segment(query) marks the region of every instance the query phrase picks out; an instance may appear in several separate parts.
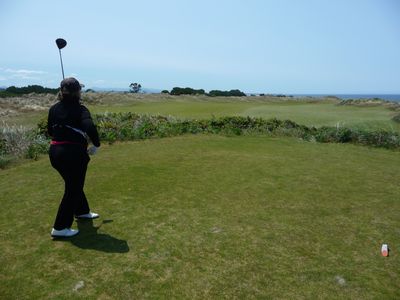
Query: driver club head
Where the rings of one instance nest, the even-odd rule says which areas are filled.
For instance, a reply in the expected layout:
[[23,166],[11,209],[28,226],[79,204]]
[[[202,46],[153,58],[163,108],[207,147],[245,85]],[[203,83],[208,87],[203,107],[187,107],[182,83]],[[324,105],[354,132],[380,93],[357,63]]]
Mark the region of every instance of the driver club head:
[[63,38],[59,38],[54,42],[56,42],[58,49],[60,49],[64,48],[67,44],[66,40],[62,39]]
[[62,63],[61,49],[65,47],[67,44],[66,40],[62,39],[63,38],[58,38],[57,40],[56,38],[56,42],[55,40],[57,46],[59,50],[60,60],[62,71],[63,80],[65,78],[64,74],[63,61]]

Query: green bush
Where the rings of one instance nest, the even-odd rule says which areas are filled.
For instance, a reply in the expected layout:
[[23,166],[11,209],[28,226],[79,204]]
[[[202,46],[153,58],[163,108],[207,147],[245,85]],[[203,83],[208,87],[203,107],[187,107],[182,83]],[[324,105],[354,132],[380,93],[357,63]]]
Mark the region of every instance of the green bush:
[[396,115],[392,117],[392,120],[398,123],[400,123],[400,113],[398,114],[396,114]]
[[1,155],[0,153],[0,169],[3,169],[10,165],[13,160],[13,157],[6,155]]
[[315,136],[316,141],[324,143],[334,142],[339,143],[347,143],[352,142],[357,135],[360,133],[355,132],[348,128],[344,128],[328,127],[324,126],[324,127],[319,128],[316,133]]
[[53,94],[57,94],[59,90],[58,88],[52,89],[54,88],[48,88],[38,85],[29,85],[25,87],[19,87],[11,86],[7,88],[4,90],[0,91],[0,97],[13,97],[31,93],[44,94],[48,94],[46,93]]
[[238,135],[253,133],[280,136],[289,136],[301,138],[305,140],[326,143],[351,143],[388,148],[400,148],[400,138],[399,134],[395,132],[379,131],[370,131],[353,130],[349,128],[341,127],[323,127],[317,128],[300,125],[290,120],[266,119],[250,117],[233,116],[216,118],[205,120],[182,120],[171,117],[159,116],[141,115],[130,113],[109,113],[101,115],[95,115],[94,119],[97,124],[101,139],[111,143],[117,140],[130,140],[172,136],[187,134],[208,133],[215,134]]
[[218,97],[216,96],[224,97],[228,97],[235,96],[239,97],[246,96],[246,94],[237,89],[233,89],[235,90],[225,91],[216,90],[212,90],[206,95],[213,97]]
[[[400,133],[381,130],[377,131],[355,130],[343,127],[309,127],[298,124],[290,120],[266,119],[250,117],[234,116],[197,120],[181,120],[171,116],[151,115],[141,115],[129,112],[127,113],[106,113],[93,115],[93,119],[97,126],[101,140],[110,144],[116,141],[123,141],[176,136],[186,134],[199,134],[197,133],[232,135],[255,134],[261,134],[273,136],[288,136],[300,138],[309,141],[314,141],[324,143],[348,143],[393,149],[400,149]],[[38,124],[35,130],[18,127],[3,126],[0,130],[0,168],[7,166],[11,161],[24,157],[36,160],[42,154],[47,154],[49,147],[49,138],[47,134],[47,119],[43,118]]]
[[365,132],[367,131],[361,132],[359,133],[357,137],[357,143],[361,144],[392,149],[400,147],[400,135],[392,132],[381,130],[382,131]]
[[47,154],[49,149],[49,141],[46,136],[37,135],[32,137],[32,141],[29,145],[27,149],[25,154],[26,158],[37,160],[41,154]]
[[35,130],[29,129],[23,127],[9,126],[6,125],[2,128],[0,128],[0,155],[1,159],[0,165],[5,166],[9,164],[12,160],[19,159],[24,157],[33,159],[37,159],[40,154],[44,154],[48,152],[49,145],[49,141],[48,137],[42,134],[38,133],[39,130]]
[[173,95],[201,95],[205,94],[205,93],[204,89],[194,89],[187,87],[185,88],[175,87],[171,90],[170,94]]
[[48,122],[47,116],[45,117],[44,117],[38,122],[37,127],[37,133],[44,136],[49,137],[47,128],[48,126],[47,122]]
[[0,144],[1,150],[0,148],[0,153],[4,155],[10,155],[14,156],[19,157],[23,156],[30,143],[30,132],[25,128],[21,126],[7,126],[2,127],[0,133],[0,138],[1,142]]

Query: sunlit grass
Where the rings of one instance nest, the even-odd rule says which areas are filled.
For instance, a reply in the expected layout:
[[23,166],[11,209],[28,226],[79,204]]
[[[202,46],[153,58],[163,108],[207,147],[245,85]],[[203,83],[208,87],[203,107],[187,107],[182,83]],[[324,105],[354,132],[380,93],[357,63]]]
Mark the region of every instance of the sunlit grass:
[[[45,157],[36,162],[27,163],[0,172],[1,207],[0,215],[1,271],[0,299],[56,299],[77,298],[102,299],[162,298],[279,298],[286,299],[301,298],[394,299],[400,297],[399,245],[400,193],[398,168],[400,160],[397,152],[350,145],[309,143],[287,138],[205,136],[201,135],[123,143],[105,147],[93,158],[88,171],[86,190],[92,209],[101,214],[101,219],[79,224],[81,235],[67,241],[51,241],[49,234],[63,188],[62,182]],[[392,248],[392,255],[387,258],[380,257],[380,245],[385,242]]]
[[288,119],[303,125],[314,126],[335,126],[370,129],[383,129],[400,131],[400,124],[391,120],[395,113],[382,106],[369,107],[345,106],[340,106],[331,101],[310,102],[302,101],[283,101],[265,102],[259,101],[217,100],[213,99],[200,101],[194,101],[189,98],[180,98],[178,99],[169,99],[161,101],[147,101],[125,102],[120,105],[99,105],[91,106],[92,112],[102,113],[107,111],[112,112],[133,112],[143,114],[152,114],[171,115],[182,118],[187,118],[208,119],[212,117],[229,116],[233,115],[259,117],[266,118]]
[[[280,100],[263,101],[259,97],[234,98],[187,97],[183,96],[177,97],[152,95],[105,94],[107,95],[97,95],[103,104],[95,104],[85,103],[90,109],[92,113],[117,112],[132,112],[142,114],[153,114],[170,115],[181,118],[208,119],[212,117],[229,116],[235,115],[268,118],[288,119],[307,126],[336,126],[376,130],[381,129],[400,131],[400,124],[390,120],[396,113],[382,106],[343,106],[337,105],[337,101],[308,101]],[[34,127],[40,119],[46,116],[46,112],[27,112],[11,117],[4,117],[3,120],[9,124],[20,125]]]

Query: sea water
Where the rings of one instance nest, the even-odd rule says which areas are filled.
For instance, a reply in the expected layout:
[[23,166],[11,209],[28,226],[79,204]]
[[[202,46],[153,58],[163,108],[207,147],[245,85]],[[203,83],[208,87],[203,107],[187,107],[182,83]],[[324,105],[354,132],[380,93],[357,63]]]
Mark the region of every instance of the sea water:
[[334,96],[344,100],[355,99],[353,100],[360,99],[371,99],[378,98],[384,100],[398,102],[400,102],[400,94],[297,94],[292,96],[307,97],[307,96],[314,97],[319,97]]

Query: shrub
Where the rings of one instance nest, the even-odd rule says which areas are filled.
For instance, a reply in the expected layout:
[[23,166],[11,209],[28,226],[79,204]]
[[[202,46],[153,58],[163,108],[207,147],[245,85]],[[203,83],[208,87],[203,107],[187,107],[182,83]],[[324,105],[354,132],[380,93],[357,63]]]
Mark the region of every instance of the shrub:
[[182,120],[171,117],[159,116],[141,115],[130,113],[109,113],[102,115],[95,115],[93,119],[97,122],[101,139],[111,143],[117,140],[129,140],[159,137],[173,136],[190,133],[192,134],[203,133],[234,135],[238,135],[250,133],[265,134],[277,136],[289,136],[301,138],[305,140],[327,143],[352,143],[389,148],[400,148],[400,134],[393,132],[379,131],[371,132],[358,130],[342,127],[326,127],[316,128],[298,124],[290,120],[266,119],[250,117],[232,116],[216,118],[214,117],[208,120]]
[[[266,119],[250,117],[232,116],[199,120],[181,120],[171,116],[151,115],[141,115],[129,112],[127,113],[106,113],[93,115],[93,119],[98,128],[100,139],[110,143],[120,141],[167,137],[185,134],[193,134],[202,133],[232,135],[253,134],[262,134],[276,136],[286,136],[297,137],[305,140],[326,143],[351,143],[391,149],[400,149],[400,133],[381,130],[377,131],[355,130],[343,127],[323,127],[317,128],[300,125],[290,120]],[[36,130],[19,127],[3,125],[0,131],[0,168],[4,168],[13,160],[24,157],[36,160],[40,155],[48,152],[49,146],[49,138],[47,134],[47,119],[43,118],[39,123]]]
[[0,169],[3,169],[7,167],[13,160],[13,158],[11,156],[3,155],[0,154]]
[[400,135],[395,133],[382,130],[380,131],[374,131],[370,132],[364,131],[359,133],[357,137],[357,143],[367,145],[386,148],[392,148],[390,149],[399,148],[400,146]]
[[49,149],[49,141],[45,136],[39,135],[35,135],[37,136],[33,136],[32,141],[29,145],[26,152],[25,157],[31,159],[37,160],[41,154],[47,154]]
[[354,137],[354,135],[358,134],[352,131],[352,130],[348,128],[327,127],[320,127],[315,135],[315,140],[319,142],[326,143],[332,142],[341,143],[347,143],[352,141]]
[[9,126],[4,124],[0,131],[0,165],[4,167],[9,164],[13,160],[25,157],[27,158],[36,159],[38,158],[40,154],[44,154],[48,152],[49,146],[49,139],[44,135],[38,134],[37,130],[28,129],[21,126],[20,127],[14,126]]
[[171,90],[170,94],[173,95],[201,95],[205,94],[205,93],[204,89],[194,89],[187,87],[185,88],[175,87]]
[[30,142],[29,137],[28,130],[21,126],[20,127],[14,126],[10,126],[6,125],[2,128],[0,133],[1,145],[0,153],[4,155],[5,154],[10,154],[17,157],[22,157],[25,152],[29,146]]
[[396,114],[396,115],[392,117],[392,120],[398,123],[400,123],[400,114]]
[[48,126],[47,122],[48,122],[47,116],[39,120],[38,124],[37,125],[37,132],[39,135],[43,135],[47,137],[49,137],[48,134],[47,126]]
[[39,85],[30,85],[26,87],[20,87],[11,86],[7,88],[3,91],[0,91],[0,97],[9,97],[16,96],[33,93],[42,94],[57,94],[59,90],[58,88],[52,89],[54,88],[49,88],[43,87]]
[[235,90],[225,91],[216,90],[212,90],[206,95],[213,97],[221,96],[222,97],[226,97],[237,96],[239,97],[246,96],[246,94],[237,89],[233,89]]

